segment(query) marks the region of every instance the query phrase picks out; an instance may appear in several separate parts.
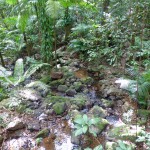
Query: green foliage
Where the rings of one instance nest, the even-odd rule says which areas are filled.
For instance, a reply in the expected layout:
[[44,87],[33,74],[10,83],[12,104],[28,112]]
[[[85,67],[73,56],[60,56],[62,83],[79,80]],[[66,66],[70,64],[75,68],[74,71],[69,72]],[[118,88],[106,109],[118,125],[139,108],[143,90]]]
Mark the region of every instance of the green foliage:
[[95,136],[96,136],[96,134],[91,128],[92,125],[96,125],[100,120],[99,118],[93,118],[91,119],[87,117],[88,116],[84,114],[83,116],[80,116],[74,120],[75,126],[74,127],[76,128],[75,132],[75,136],[82,135],[80,134],[85,134],[89,133]]
[[150,149],[150,133],[149,133],[145,131],[141,132],[141,133],[138,137],[136,141],[137,142],[144,142],[147,146],[148,149]]
[[[103,150],[103,149],[102,145],[97,145],[99,146],[96,146],[93,150],[99,150]],[[83,149],[86,150],[92,150],[91,148],[85,148],[87,149]]]
[[116,147],[116,150],[134,150],[133,146],[131,145],[125,144],[123,141],[119,140],[118,141],[118,147]]
[[[44,66],[48,66],[47,65],[49,66],[49,64],[45,63],[34,64],[30,66],[27,70],[27,71],[24,72],[24,70],[23,59],[18,59],[15,64],[15,66],[13,76],[9,76],[7,77],[6,75],[7,71],[2,71],[2,70],[1,68],[2,74],[0,77],[1,77],[1,82],[5,82],[11,85],[16,86],[18,85],[26,79],[30,77],[33,74],[40,68]],[[2,69],[5,70],[5,69],[6,68]]]

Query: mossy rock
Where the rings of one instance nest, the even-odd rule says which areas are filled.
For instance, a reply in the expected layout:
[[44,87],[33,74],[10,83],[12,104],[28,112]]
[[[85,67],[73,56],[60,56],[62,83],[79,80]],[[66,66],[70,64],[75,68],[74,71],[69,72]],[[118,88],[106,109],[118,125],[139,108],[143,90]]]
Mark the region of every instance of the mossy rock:
[[39,131],[35,137],[36,138],[44,138],[48,136],[50,132],[49,129],[46,128],[44,129],[40,131]]
[[51,80],[51,78],[48,74],[47,76],[43,76],[40,80],[42,82],[46,84],[48,84]]
[[84,85],[80,82],[74,82],[73,88],[78,92],[79,92],[83,89]]
[[58,87],[58,91],[61,92],[66,92],[68,88],[66,85],[59,85]]
[[89,77],[85,77],[87,78],[82,78],[81,81],[83,84],[90,84],[90,85],[94,82],[93,78]]
[[56,88],[60,85],[63,85],[65,83],[65,79],[58,79],[60,80],[55,80],[50,82],[51,89],[52,88]]
[[53,107],[54,112],[58,115],[61,115],[64,111],[65,113],[66,106],[64,102],[58,102],[54,104]]
[[110,107],[112,107],[114,105],[113,101],[105,99],[101,99],[102,103],[103,106],[107,108]]
[[[109,123],[108,122],[106,119],[100,118],[99,117],[100,121],[95,125],[92,125],[91,128],[91,130],[95,132],[96,134],[100,134],[106,127]],[[95,117],[90,117],[93,118]]]
[[82,95],[76,95],[73,99],[72,97],[71,102],[79,107],[80,109],[85,106],[86,100],[87,102],[87,97],[81,94]]
[[123,140],[128,140],[132,142],[135,142],[137,136],[140,135],[140,134],[142,131],[143,130],[142,127],[137,126],[137,128],[134,124],[134,126],[128,125],[123,125],[121,126],[112,128],[112,129],[108,131],[108,135],[109,137],[118,139]]
[[107,115],[107,111],[101,107],[100,107],[97,105],[96,105],[92,107],[89,112],[91,114],[95,116],[93,117],[100,117],[105,118]]
[[27,108],[25,104],[23,104],[19,105],[16,109],[16,110],[18,113],[22,113],[26,111],[26,107]]
[[47,103],[51,103],[64,102],[70,101],[71,100],[67,97],[58,96],[54,96],[48,95],[46,99],[48,99],[46,101]]
[[0,102],[0,108],[4,108],[3,107],[10,109],[17,109],[17,107],[21,104],[21,100],[18,99],[14,97],[10,97],[10,98],[5,99]]

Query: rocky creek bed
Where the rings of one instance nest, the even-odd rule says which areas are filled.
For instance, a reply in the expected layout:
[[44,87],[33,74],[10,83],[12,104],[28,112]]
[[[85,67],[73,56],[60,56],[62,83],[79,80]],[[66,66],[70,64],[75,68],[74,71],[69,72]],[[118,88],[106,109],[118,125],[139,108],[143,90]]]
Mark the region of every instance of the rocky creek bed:
[[[74,149],[79,150],[88,147],[93,148],[100,144],[104,146],[106,150],[111,150],[115,149],[117,140],[121,139],[126,141],[134,146],[134,143],[137,135],[142,131],[142,127],[136,126],[136,117],[135,113],[136,107],[136,103],[129,96],[127,92],[119,88],[119,85],[114,82],[119,78],[115,76],[109,68],[102,69],[97,67],[92,66],[88,67],[83,64],[77,59],[71,58],[69,54],[65,52],[60,52],[58,56],[57,70],[53,69],[50,75],[40,74],[42,73],[36,75],[31,79],[26,80],[24,84],[19,87],[10,89],[10,96],[0,102],[0,122],[1,126],[0,131],[0,141],[2,150],[70,150]],[[100,117],[100,124],[94,129],[98,136],[96,138],[92,136],[88,137],[78,136],[80,137],[75,137],[73,133],[74,129],[73,121],[77,115],[87,114],[88,117]]]

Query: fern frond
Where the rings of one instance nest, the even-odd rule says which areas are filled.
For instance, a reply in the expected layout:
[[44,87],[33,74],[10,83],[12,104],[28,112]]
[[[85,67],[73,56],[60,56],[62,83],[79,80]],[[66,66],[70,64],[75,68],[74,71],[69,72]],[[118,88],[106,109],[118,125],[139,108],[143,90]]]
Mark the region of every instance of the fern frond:
[[49,91],[49,86],[44,83],[40,81],[35,81],[33,82],[32,82],[26,85],[26,87],[30,88],[34,88],[33,87],[44,91],[47,92]]
[[21,58],[17,60],[15,64],[14,73],[14,78],[18,79],[23,76],[24,72],[24,68],[23,59]]
[[48,0],[46,4],[46,10],[47,14],[51,16],[51,18],[57,18],[59,15],[58,16],[59,12],[59,11],[61,8],[59,1],[49,0]]
[[35,64],[30,66],[28,70],[27,70],[23,76],[25,77],[23,78],[28,78],[39,69],[44,66],[49,66],[49,64],[45,63],[41,63],[43,64]]

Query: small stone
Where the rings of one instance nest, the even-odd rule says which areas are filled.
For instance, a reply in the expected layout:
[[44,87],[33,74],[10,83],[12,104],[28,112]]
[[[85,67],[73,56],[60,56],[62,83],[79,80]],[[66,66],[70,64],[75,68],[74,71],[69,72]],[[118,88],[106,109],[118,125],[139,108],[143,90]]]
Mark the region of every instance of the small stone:
[[51,78],[54,80],[62,79],[64,74],[61,72],[52,72],[51,74]]
[[32,131],[31,132],[35,131],[39,131],[40,130],[40,126],[39,122],[36,122],[28,124],[28,130]]
[[73,96],[77,93],[75,89],[69,89],[66,91],[66,95],[74,97]]
[[8,131],[13,131],[21,129],[25,127],[25,124],[20,120],[22,119],[17,118],[16,119],[8,124],[6,128]]
[[65,85],[59,85],[58,87],[58,91],[61,92],[67,92],[65,91],[69,88]]

